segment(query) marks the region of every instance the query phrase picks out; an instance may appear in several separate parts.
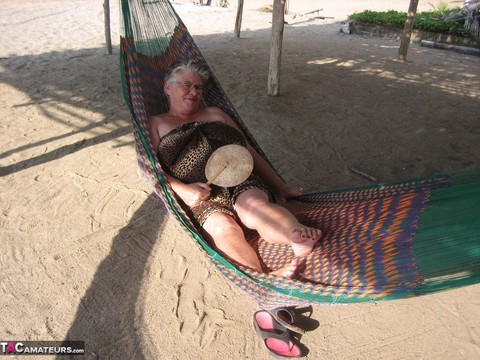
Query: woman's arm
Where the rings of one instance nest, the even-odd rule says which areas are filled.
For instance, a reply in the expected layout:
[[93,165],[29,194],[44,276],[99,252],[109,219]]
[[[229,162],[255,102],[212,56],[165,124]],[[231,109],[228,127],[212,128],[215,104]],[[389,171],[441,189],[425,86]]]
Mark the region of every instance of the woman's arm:
[[157,154],[160,141],[160,136],[158,132],[158,127],[160,120],[161,122],[161,117],[159,116],[154,116],[149,119],[149,128],[150,136],[154,153]]
[[196,183],[186,184],[182,182],[174,177],[166,173],[166,177],[175,193],[180,197],[187,206],[192,207],[198,205],[201,201],[206,200],[210,197],[211,190],[210,186],[205,183],[198,182]]
[[[205,200],[210,196],[211,188],[207,184],[201,183],[186,184],[165,172],[165,175],[175,193],[182,199],[187,206],[192,207],[198,204],[200,201]],[[150,118],[150,135],[153,149],[156,156],[158,152],[158,147],[161,139],[158,130],[159,123],[162,119],[160,116]]]
[[288,186],[280,177],[265,159],[248,143],[248,148],[251,153],[254,160],[255,168],[256,172],[267,184],[279,199],[282,200],[292,197],[297,196],[302,194],[298,189]]

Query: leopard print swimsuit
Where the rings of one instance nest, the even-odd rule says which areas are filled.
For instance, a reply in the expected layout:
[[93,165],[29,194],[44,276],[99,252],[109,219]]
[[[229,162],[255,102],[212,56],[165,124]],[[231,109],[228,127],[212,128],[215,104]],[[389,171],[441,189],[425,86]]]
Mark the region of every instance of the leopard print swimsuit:
[[[207,182],[205,175],[205,167],[209,158],[215,150],[222,146],[230,144],[236,144],[246,147],[246,140],[239,131],[219,121],[210,122],[194,122],[185,124],[171,131],[160,140],[158,148],[158,155],[162,165],[170,175],[185,183]],[[194,217],[201,226],[210,214],[219,211],[235,217],[234,206],[236,197],[248,189],[257,188],[266,192],[272,198],[271,194],[264,182],[254,172],[249,178],[239,185],[227,188],[213,185],[210,198],[191,208]]]

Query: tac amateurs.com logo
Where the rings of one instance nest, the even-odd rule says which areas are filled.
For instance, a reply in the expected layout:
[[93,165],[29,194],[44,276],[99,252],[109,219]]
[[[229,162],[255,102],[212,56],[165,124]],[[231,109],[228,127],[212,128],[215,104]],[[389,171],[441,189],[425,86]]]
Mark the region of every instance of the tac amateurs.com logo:
[[42,342],[40,341],[0,341],[0,355],[82,355],[85,353],[83,341],[67,341],[63,342],[47,341]]

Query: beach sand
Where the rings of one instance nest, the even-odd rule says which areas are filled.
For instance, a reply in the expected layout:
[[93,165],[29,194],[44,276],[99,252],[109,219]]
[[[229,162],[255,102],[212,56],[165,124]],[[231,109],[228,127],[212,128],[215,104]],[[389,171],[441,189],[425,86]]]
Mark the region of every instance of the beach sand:
[[[106,54],[102,1],[47,0],[27,1],[0,0],[0,107],[2,112],[0,154],[0,247],[2,251],[0,258],[0,340],[85,340],[87,359],[270,359],[252,325],[252,314],[259,307],[221,277],[170,217],[160,201],[138,175],[131,125],[121,90],[118,53],[119,34],[118,3],[111,2],[114,54]],[[272,1],[246,1],[241,38],[233,37],[236,7],[201,7],[185,2],[174,5],[212,69],[250,130],[287,182],[310,191],[357,187],[374,183],[354,170],[358,169],[382,182],[449,172],[479,169],[480,57],[410,45],[407,64],[396,61],[399,41],[340,34],[339,23],[356,10],[407,10],[409,1],[306,1],[290,2],[283,44],[280,97],[271,98],[266,93],[272,14],[255,11]],[[300,340],[308,350],[307,359],[480,359],[480,285],[412,299],[377,303],[315,306],[313,316],[320,326]],[[319,8],[324,19],[300,15]],[[420,9],[432,8],[421,2]]]

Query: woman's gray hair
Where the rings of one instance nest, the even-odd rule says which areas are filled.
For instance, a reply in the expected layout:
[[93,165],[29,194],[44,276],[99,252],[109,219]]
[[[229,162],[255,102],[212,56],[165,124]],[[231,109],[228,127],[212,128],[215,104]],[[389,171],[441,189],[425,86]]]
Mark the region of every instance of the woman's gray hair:
[[171,83],[175,82],[176,75],[185,71],[189,71],[196,72],[202,79],[204,83],[209,79],[209,71],[204,68],[193,63],[192,60],[182,61],[172,63],[168,68],[163,81]]

